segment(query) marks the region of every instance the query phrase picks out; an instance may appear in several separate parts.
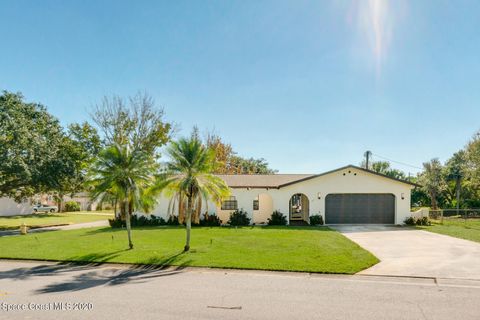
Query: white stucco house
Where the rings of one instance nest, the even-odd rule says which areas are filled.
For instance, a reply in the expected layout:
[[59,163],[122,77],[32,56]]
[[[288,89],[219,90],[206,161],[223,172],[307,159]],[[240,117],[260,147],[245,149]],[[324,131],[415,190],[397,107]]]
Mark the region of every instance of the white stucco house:
[[[7,197],[0,197],[0,216],[28,215],[33,213],[33,205],[38,203],[48,205],[57,205],[54,196],[47,194],[40,194],[32,197],[24,199],[20,202],[16,202],[14,199]],[[81,192],[73,195],[68,195],[64,196],[62,211],[65,211],[65,203],[69,201],[74,201],[78,203],[82,211],[96,211],[98,206],[98,201],[92,201],[88,193],[86,192]]]
[[[321,215],[326,224],[403,224],[405,218],[411,216],[410,207],[410,192],[416,185],[410,182],[397,179],[352,165],[348,165],[337,169],[319,174],[283,174],[261,175],[219,175],[231,189],[231,198],[224,201],[220,207],[209,203],[208,212],[217,214],[224,224],[228,221],[230,213],[236,209],[242,209],[247,212],[253,223],[259,224],[265,223],[275,209],[287,215],[289,223],[302,222],[308,222],[311,215]],[[169,199],[161,198],[158,205],[151,214],[167,218]]]

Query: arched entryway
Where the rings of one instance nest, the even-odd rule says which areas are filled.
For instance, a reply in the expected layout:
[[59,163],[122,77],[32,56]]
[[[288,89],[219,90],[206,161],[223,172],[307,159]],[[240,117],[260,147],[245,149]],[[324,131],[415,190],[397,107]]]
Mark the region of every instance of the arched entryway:
[[309,219],[309,200],[306,194],[298,193],[293,195],[290,199],[289,206],[289,215],[290,221],[304,221],[308,223]]
[[273,201],[272,197],[268,194],[264,193],[259,193],[253,201],[253,223],[258,224],[266,224],[271,216],[273,211]]

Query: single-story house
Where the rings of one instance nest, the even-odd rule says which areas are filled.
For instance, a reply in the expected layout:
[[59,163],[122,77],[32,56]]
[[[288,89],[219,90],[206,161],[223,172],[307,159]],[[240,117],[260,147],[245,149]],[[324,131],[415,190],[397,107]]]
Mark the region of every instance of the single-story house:
[[[27,215],[33,213],[33,204],[40,204],[56,206],[58,205],[53,195],[45,194],[39,194],[27,199],[23,199],[21,202],[17,202],[13,199],[8,197],[0,197],[0,216]],[[62,211],[65,211],[65,203],[69,201],[73,201],[78,203],[82,211],[96,211],[98,206],[98,201],[92,201],[87,192],[80,192],[70,196],[68,195],[64,196],[64,200],[62,203]]]
[[65,210],[65,203],[70,201],[74,201],[75,202],[80,206],[80,210],[83,211],[93,211],[97,210],[98,205],[98,201],[92,201],[88,192],[81,192],[77,193],[72,195],[73,196],[68,195],[64,197],[62,205],[63,206],[62,210]]
[[[352,165],[348,165],[337,169],[319,174],[283,174],[261,175],[218,175],[224,180],[231,190],[231,197],[222,202],[221,206],[209,205],[208,213],[215,213],[225,224],[228,220],[231,213],[237,209],[242,209],[248,213],[252,223],[259,224],[266,223],[273,211],[278,210],[287,216],[289,223],[302,222],[308,223],[311,215],[321,215],[326,224],[402,224],[407,217],[411,216],[410,207],[410,197],[411,191],[416,185],[408,181],[397,179]],[[169,199],[162,197],[152,214],[167,218],[168,212]]]

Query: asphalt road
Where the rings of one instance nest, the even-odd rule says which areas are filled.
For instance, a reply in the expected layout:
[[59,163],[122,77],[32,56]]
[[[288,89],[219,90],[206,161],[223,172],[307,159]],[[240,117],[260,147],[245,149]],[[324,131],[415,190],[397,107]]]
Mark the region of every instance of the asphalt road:
[[[0,319],[149,319],[454,319],[480,319],[480,313],[480,281],[470,280],[426,279],[361,276],[313,275],[302,273],[291,273],[198,269],[154,269],[107,265],[101,266],[84,266],[38,262],[0,261]],[[27,310],[4,311],[9,308],[26,308]],[[79,306],[88,310],[68,310]],[[65,310],[40,310],[57,307]]]

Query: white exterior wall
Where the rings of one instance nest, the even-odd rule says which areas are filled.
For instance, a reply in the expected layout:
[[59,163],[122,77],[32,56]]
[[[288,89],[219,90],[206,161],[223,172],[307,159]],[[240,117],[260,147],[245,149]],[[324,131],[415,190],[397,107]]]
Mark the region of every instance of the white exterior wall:
[[273,204],[273,200],[269,194],[265,193],[260,193],[258,196],[259,203],[259,207],[258,210],[253,210],[253,202],[252,200],[252,205],[253,217],[252,222],[256,224],[266,224],[271,216],[272,212],[274,211]]
[[95,211],[97,208],[98,203],[95,201],[91,201],[90,197],[86,196],[78,196],[74,195],[73,197],[68,196],[64,196],[64,199],[62,204],[63,206],[62,210],[65,210],[65,203],[69,201],[73,201],[78,203],[80,206],[80,210],[83,211]]
[[[413,186],[407,184],[350,167],[345,168],[347,169],[333,172],[277,189],[253,188],[232,189],[232,194],[238,202],[238,208],[246,211],[253,222],[264,220],[265,212],[253,211],[253,200],[261,194],[267,194],[272,198],[273,202],[270,213],[277,210],[289,217],[289,203],[291,196],[297,193],[303,193],[309,198],[309,215],[322,215],[326,224],[329,222],[325,220],[325,198],[328,194],[339,193],[389,193],[395,195],[395,224],[403,224],[404,219],[411,215],[410,208],[410,193]],[[169,200],[162,197],[152,214],[166,218]],[[226,223],[232,210],[226,210],[216,209],[213,204],[209,204],[209,213],[215,213],[219,216],[223,223]],[[261,217],[254,215],[261,214]],[[317,197],[320,193],[320,199]]]
[[33,210],[33,208],[29,200],[26,200],[20,203],[15,202],[13,199],[7,197],[4,197],[0,198],[0,216],[4,216],[23,215],[32,214]]
[[[283,197],[290,196],[297,192],[305,194],[310,200],[310,215],[319,214],[325,218],[325,199],[328,194],[341,193],[392,193],[395,197],[395,224],[402,224],[405,218],[410,217],[410,193],[413,186],[363,171],[352,168],[347,168],[344,170],[338,171],[299,183],[288,186],[279,190],[284,192]],[[285,211],[281,211],[288,213],[288,202],[287,202]],[[317,198],[320,192],[320,199]],[[328,225],[328,220],[324,222]]]

